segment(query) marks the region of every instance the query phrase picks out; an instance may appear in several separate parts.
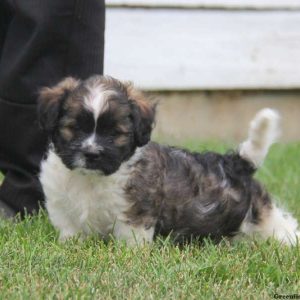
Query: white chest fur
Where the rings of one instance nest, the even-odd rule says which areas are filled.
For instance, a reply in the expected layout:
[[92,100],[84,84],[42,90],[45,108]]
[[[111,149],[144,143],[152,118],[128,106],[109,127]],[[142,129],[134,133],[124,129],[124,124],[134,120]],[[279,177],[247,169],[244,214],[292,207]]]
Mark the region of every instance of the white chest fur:
[[87,235],[94,232],[99,234],[104,237],[112,233],[115,223],[119,221],[125,221],[125,217],[123,213],[127,210],[129,205],[125,198],[123,189],[128,179],[130,171],[130,167],[134,158],[127,163],[123,164],[117,172],[110,176],[103,176],[96,172],[76,170],[72,171],[65,167],[60,158],[52,151],[50,151],[47,159],[42,162],[41,169],[40,179],[45,195],[47,208],[51,222],[60,230],[60,238],[65,239],[78,233]]

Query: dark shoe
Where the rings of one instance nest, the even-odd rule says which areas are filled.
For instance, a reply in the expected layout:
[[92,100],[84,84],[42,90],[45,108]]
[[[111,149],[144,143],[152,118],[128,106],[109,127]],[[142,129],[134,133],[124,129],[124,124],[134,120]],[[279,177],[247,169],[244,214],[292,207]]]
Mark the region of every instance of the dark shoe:
[[0,199],[0,218],[9,219],[14,218],[16,214],[14,210],[12,209],[2,201]]

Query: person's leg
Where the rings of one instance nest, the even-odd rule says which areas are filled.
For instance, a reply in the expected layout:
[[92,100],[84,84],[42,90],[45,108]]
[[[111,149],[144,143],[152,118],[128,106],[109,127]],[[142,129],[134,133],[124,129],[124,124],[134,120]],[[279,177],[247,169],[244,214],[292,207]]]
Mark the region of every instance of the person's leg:
[[[4,43],[7,31],[8,28],[12,18],[12,12],[7,2],[1,0],[0,5],[0,59],[1,61],[1,56]],[[0,199],[0,218],[3,217],[12,217],[15,215],[15,211]]]
[[49,0],[45,1],[33,0],[7,0],[11,5],[12,15],[5,34],[5,39],[2,45],[0,64],[0,170],[6,175],[0,190],[0,201],[16,212],[24,213],[25,209],[29,214],[39,208],[39,202],[44,199],[38,179],[39,166],[46,148],[47,140],[43,132],[39,130],[36,117],[36,106],[37,92],[40,87],[53,85],[66,76],[85,78],[93,74],[103,74],[104,24],[104,0]]
[[7,30],[12,18],[12,12],[8,4],[4,1],[0,1],[0,57],[1,59],[1,54],[3,47],[4,42]]

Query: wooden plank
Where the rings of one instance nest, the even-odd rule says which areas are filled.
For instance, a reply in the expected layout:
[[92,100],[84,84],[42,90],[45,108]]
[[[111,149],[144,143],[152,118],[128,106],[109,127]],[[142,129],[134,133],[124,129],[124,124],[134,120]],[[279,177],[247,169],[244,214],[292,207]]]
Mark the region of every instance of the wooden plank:
[[161,8],[161,7],[194,8],[209,8],[214,9],[218,8],[233,9],[300,9],[300,0],[187,0],[189,1],[183,0],[106,0],[106,5],[109,7],[123,7],[121,6],[136,7]]
[[132,80],[144,89],[153,90],[224,89],[257,89],[264,88],[279,89],[300,88],[300,12],[229,11],[174,10],[112,9],[107,9],[105,72],[118,78]]

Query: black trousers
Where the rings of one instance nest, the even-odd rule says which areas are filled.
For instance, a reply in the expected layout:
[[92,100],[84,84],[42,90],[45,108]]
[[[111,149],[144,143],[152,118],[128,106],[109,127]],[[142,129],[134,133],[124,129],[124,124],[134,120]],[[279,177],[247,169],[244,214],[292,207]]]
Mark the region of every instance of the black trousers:
[[103,74],[103,68],[105,8],[104,0],[0,0],[0,169],[5,177],[0,190],[0,200],[17,213],[31,213],[39,209],[39,205],[43,203],[43,194],[38,180],[39,166],[47,145],[47,138],[37,125],[36,108],[37,92],[40,87],[52,85],[56,83],[66,76],[72,76],[83,79],[93,74]]

